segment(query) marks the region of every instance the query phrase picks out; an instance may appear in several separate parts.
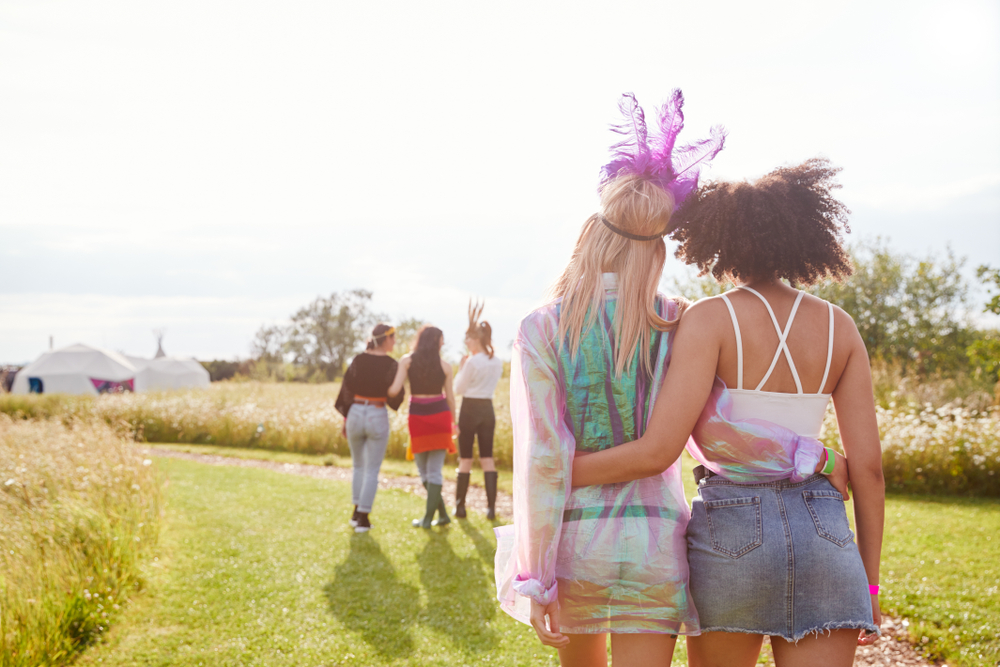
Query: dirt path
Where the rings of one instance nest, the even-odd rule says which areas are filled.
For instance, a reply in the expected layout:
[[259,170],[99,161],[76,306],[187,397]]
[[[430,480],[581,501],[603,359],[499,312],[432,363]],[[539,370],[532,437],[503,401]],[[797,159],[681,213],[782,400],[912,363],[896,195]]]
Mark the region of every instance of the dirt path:
[[[883,622],[883,638],[872,647],[859,647],[854,663],[855,667],[918,667],[923,667],[942,664],[926,661],[909,642],[905,621],[897,618],[885,618]],[[329,466],[285,463],[183,452],[164,449],[143,448],[145,455],[160,457],[184,459],[212,465],[258,468],[309,477],[350,482],[352,477],[351,469]],[[381,488],[396,488],[420,495],[424,492],[418,477],[397,477],[381,476],[379,482]],[[470,511],[485,514],[487,507],[485,492],[481,487],[471,486],[467,498],[467,505]],[[512,516],[512,497],[500,490],[497,500],[496,511],[499,519],[509,521]],[[454,498],[455,483],[445,479],[443,495],[449,501]]]

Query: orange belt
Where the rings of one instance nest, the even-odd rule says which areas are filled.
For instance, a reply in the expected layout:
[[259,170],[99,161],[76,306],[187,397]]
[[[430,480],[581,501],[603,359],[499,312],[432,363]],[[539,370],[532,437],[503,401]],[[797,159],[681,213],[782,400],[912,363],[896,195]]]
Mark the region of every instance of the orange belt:
[[385,407],[387,398],[376,398],[361,396],[354,396],[353,402],[358,404],[374,406],[375,407]]

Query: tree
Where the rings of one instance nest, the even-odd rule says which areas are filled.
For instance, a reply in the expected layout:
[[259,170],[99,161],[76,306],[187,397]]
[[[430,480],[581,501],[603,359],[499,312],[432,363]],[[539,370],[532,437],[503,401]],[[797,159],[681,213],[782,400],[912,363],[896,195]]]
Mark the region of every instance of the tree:
[[415,346],[415,337],[420,328],[426,324],[424,321],[418,318],[409,318],[401,320],[395,327],[396,331],[396,346],[392,355],[397,359],[403,355],[411,351]]
[[[979,331],[977,338],[967,348],[966,352],[970,362],[979,372],[983,372],[998,382],[997,391],[997,397],[1000,401],[1000,331],[995,330]],[[996,291],[985,305],[983,312],[1000,315],[1000,270],[991,268],[987,265],[980,265],[977,270],[977,277],[982,281],[988,292]]]
[[383,318],[371,312],[370,305],[372,293],[366,290],[359,289],[341,293],[334,292],[328,297],[319,297],[293,315],[291,324],[286,330],[286,341],[283,349],[292,356],[293,363],[307,367],[311,372],[309,377],[333,380],[342,374],[348,359],[361,348],[375,322]]
[[283,363],[286,330],[278,326],[268,326],[264,325],[257,332],[251,344],[251,359],[267,363]]
[[[956,258],[949,248],[943,258],[929,257],[922,259],[891,251],[882,239],[869,243],[857,244],[850,249],[855,273],[843,283],[828,282],[809,288],[810,292],[843,308],[854,319],[871,357],[900,364],[904,370],[915,369],[921,374],[943,372],[951,374],[968,369],[969,359],[966,350],[980,335],[966,322],[968,286],[961,272],[964,260]],[[727,286],[720,286],[709,276],[673,282],[673,291],[691,299],[720,294]]]
[[991,298],[987,303],[984,309],[984,312],[1000,315],[1000,269],[992,268],[988,265],[982,265],[977,268],[977,276],[989,292],[996,290],[998,294],[993,294]]
[[873,243],[856,245],[850,249],[855,272],[845,283],[826,283],[811,289],[813,293],[841,307],[853,317],[872,357],[901,363],[904,370],[914,366],[922,374],[938,371],[956,372],[966,365],[965,349],[971,340],[972,331],[966,323],[968,285],[960,272],[965,259],[957,259],[949,248],[944,259],[929,257],[919,260],[908,255],[893,253],[880,238]]

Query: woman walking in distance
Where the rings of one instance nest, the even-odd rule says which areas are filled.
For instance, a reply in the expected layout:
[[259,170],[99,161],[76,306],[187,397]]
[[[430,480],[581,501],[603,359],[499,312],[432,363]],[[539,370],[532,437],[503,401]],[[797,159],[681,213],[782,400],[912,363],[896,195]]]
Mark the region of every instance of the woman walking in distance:
[[351,452],[353,469],[352,490],[354,509],[350,523],[357,532],[366,532],[372,528],[369,517],[377,490],[379,470],[384,457],[389,437],[389,422],[386,405],[397,411],[403,400],[402,387],[390,392],[390,388],[397,373],[397,363],[389,354],[395,346],[395,328],[379,322],[373,329],[365,351],[354,358],[344,376],[335,407],[345,418],[345,432]]
[[[678,257],[738,286],[726,294],[701,300],[687,310],[675,336],[674,356],[645,434],[635,442],[574,462],[574,484],[621,483],[655,474],[677,459],[691,433],[690,451],[698,460],[699,496],[694,501],[687,536],[692,595],[699,613],[703,634],[687,639],[692,667],[755,665],[764,635],[769,635],[777,667],[820,665],[847,667],[853,663],[856,645],[874,643],[879,633],[878,581],[884,514],[884,489],[879,438],[867,351],[852,318],[842,310],[788,285],[811,285],[825,278],[842,279],[853,271],[840,239],[848,211],[831,194],[837,170],[823,160],[812,160],[795,167],[779,169],[753,183],[722,183],[707,185],[679,212]],[[850,473],[858,540],[851,532],[842,496],[824,476],[811,474],[822,449],[817,440],[831,396]],[[784,426],[787,435],[777,438],[760,436],[767,424]]]
[[602,172],[599,211],[586,220],[568,264],[552,290],[553,301],[529,314],[520,324],[512,349],[511,406],[514,436],[514,534],[498,528],[497,583],[501,607],[517,619],[530,622],[543,643],[558,648],[562,665],[606,665],[608,633],[615,666],[670,664],[677,635],[699,632],[697,614],[689,599],[685,533],[688,515],[678,464],[661,474],[626,484],[571,489],[573,460],[638,438],[644,432],[672,345],[681,305],[656,292],[667,252],[663,241],[676,206],[696,187],[698,168],[723,148],[723,131],[715,127],[709,140],[674,150],[674,141],[683,124],[682,95],[678,90],[657,115],[657,136],[648,137],[642,110],[630,94],[619,104],[626,118],[614,159]]
[[492,455],[495,424],[495,417],[492,400],[495,388],[503,373],[503,361],[494,356],[491,337],[491,328],[488,322],[479,322],[484,305],[474,305],[469,301],[469,325],[466,335],[465,342],[470,355],[463,356],[455,378],[454,391],[463,397],[459,419],[459,466],[457,478],[455,517],[466,518],[465,500],[469,485],[473,459],[473,441],[478,440],[480,464],[482,468],[488,504],[487,519],[494,520],[497,491],[497,476]]
[[[455,409],[451,366],[439,357],[444,341],[441,329],[427,325],[418,330],[414,352],[402,357],[390,391],[401,391],[405,379],[409,380],[411,395],[408,420],[410,447],[422,481],[427,491],[427,504],[424,518],[413,520],[413,527],[429,528],[433,525],[444,525],[450,523],[442,496],[443,477],[442,470],[446,454],[456,452],[452,439],[457,426],[454,421]],[[433,519],[436,511],[439,519]]]

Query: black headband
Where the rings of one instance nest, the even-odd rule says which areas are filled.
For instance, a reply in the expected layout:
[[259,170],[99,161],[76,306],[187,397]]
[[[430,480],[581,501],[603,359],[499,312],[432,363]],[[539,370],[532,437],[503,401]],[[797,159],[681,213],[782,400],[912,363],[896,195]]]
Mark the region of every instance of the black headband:
[[613,232],[628,239],[639,241],[651,241],[660,239],[668,233],[667,231],[658,234],[647,236],[642,236],[630,233],[615,226],[602,215],[598,214],[599,220],[609,229]]

